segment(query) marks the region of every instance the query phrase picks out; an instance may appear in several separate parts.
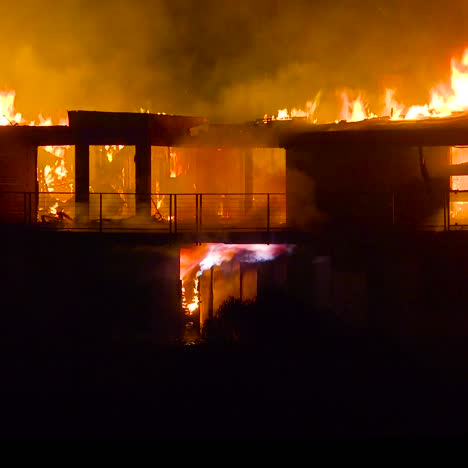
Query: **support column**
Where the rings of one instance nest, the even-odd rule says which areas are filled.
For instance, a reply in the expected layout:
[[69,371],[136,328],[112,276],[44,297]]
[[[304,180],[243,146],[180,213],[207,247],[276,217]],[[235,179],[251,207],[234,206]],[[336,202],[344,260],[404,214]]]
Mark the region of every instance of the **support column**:
[[137,216],[147,217],[151,217],[151,146],[149,141],[145,141],[136,145],[135,160],[135,174],[136,212]]
[[79,143],[75,147],[75,218],[86,223],[89,219],[89,144]]

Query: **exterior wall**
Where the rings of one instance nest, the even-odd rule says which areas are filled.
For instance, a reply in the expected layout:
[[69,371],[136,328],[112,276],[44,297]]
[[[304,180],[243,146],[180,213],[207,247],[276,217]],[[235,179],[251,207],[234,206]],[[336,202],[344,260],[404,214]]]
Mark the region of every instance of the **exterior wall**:
[[20,223],[24,222],[25,218],[35,220],[37,208],[35,195],[31,196],[31,207],[29,207],[29,199],[25,200],[23,194],[12,194],[7,192],[37,192],[37,186],[36,164],[37,156],[37,151],[36,147],[17,143],[6,143],[4,142],[0,144],[0,222],[7,223]]
[[291,149],[287,151],[286,162],[286,182],[288,223],[297,227],[311,227],[324,223],[336,224],[342,228],[347,225],[368,226],[382,226],[394,224],[409,226],[431,225],[436,224],[443,225],[444,191],[448,188],[449,180],[447,173],[450,160],[450,148],[422,148],[425,161],[428,177],[423,176],[420,165],[419,148],[387,148],[364,146],[345,148],[335,145],[330,145],[325,148],[318,147],[309,149]]

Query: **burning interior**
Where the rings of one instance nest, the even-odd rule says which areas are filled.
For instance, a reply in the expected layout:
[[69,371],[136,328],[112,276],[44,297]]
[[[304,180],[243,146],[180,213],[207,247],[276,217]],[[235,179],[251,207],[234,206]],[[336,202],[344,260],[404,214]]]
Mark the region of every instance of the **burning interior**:
[[[171,195],[180,195],[177,208],[179,228],[190,228],[196,215],[193,194],[203,193],[203,225],[214,227],[233,226],[237,223],[254,228],[264,223],[267,200],[271,207],[271,224],[278,227],[286,224],[286,202],[285,197],[286,163],[285,150],[280,148],[254,148],[248,149],[151,146],[151,216],[162,223],[171,221]],[[89,216],[91,220],[102,218],[108,222],[129,219],[136,215],[136,194],[135,145],[92,145],[89,149]],[[63,146],[42,146],[38,148],[37,167],[39,202],[37,217],[39,221],[54,217],[62,210],[75,219],[75,145]]]
[[[180,276],[182,291],[182,305],[188,324],[198,330],[202,328],[207,319],[216,316],[219,307],[230,297],[243,301],[253,300],[266,289],[266,282],[269,287],[277,287],[284,288],[286,283],[286,264],[282,260],[294,250],[294,246],[287,244],[230,244],[210,243],[192,247],[182,248],[180,252]],[[274,273],[275,281],[270,275],[268,283],[264,280],[266,268]]]
[[[0,212],[2,221],[20,223],[48,222],[65,219],[87,229],[93,220],[112,229],[136,218],[138,227],[167,230],[167,226],[177,223],[177,229],[168,232],[196,235],[176,238],[178,246],[193,242],[206,242],[180,251],[180,276],[171,262],[178,263],[179,259],[167,260],[173,281],[180,279],[177,291],[182,293],[182,307],[187,318],[197,329],[213,316],[227,298],[254,299],[268,287],[284,284],[287,268],[283,260],[292,248],[289,244],[268,244],[270,237],[265,236],[262,244],[213,243],[213,231],[225,229],[226,241],[231,242],[237,230],[258,231],[263,235],[273,229],[284,229],[284,243],[299,232],[309,243],[316,225],[332,221],[336,233],[347,232],[349,225],[386,227],[397,224],[417,229],[424,227],[445,228],[447,213],[453,225],[468,225],[468,136],[468,55],[467,51],[461,61],[452,60],[452,79],[450,84],[434,87],[429,104],[409,106],[397,102],[394,91],[386,91],[384,111],[379,116],[370,111],[361,97],[353,101],[346,93],[342,95],[343,105],[335,122],[320,125],[317,118],[318,100],[309,103],[306,110],[280,110],[276,116],[241,125],[207,124],[206,119],[145,113],[69,112],[69,118],[54,126],[52,120],[39,117],[38,123],[26,121],[14,108],[14,92],[0,93],[2,117],[0,132],[0,194],[6,200]],[[315,263],[316,276],[333,285],[316,289],[340,291],[343,309],[350,309],[347,296],[366,297],[368,285],[378,274],[367,274],[366,265],[357,271],[358,254],[345,265],[340,265],[330,252],[324,252],[321,261]],[[304,296],[304,272],[316,260],[297,258],[296,275]],[[139,256],[130,273],[138,272],[146,288],[147,271],[141,268]],[[330,294],[316,294],[318,303],[328,304]],[[170,304],[175,304],[175,290],[172,286]]]

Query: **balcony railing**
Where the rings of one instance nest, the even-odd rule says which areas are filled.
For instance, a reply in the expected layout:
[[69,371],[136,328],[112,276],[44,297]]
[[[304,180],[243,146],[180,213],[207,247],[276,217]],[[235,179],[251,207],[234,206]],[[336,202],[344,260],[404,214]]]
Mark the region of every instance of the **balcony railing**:
[[151,194],[149,209],[143,215],[137,210],[136,193],[89,193],[89,203],[77,203],[73,192],[0,192],[0,222],[32,224],[38,223],[41,227],[53,229],[111,231],[155,231],[169,233],[188,233],[208,231],[267,231],[284,230],[286,226],[286,197],[285,193],[225,194],[206,193],[188,194],[167,194],[157,193]]
[[[152,193],[150,199],[146,198],[143,215],[137,208],[136,193],[89,193],[89,202],[81,203],[76,202],[75,193],[65,192],[0,192],[0,224],[37,224],[40,228],[108,232],[133,231],[148,231],[166,233],[196,233],[220,231],[257,231],[266,232],[292,229],[301,230],[305,225],[300,223],[302,215],[305,220],[310,211],[308,197],[300,204],[292,202],[286,208],[286,193],[208,193],[172,194]],[[339,221],[372,226],[388,227],[410,226],[417,229],[448,230],[468,228],[468,190],[450,191],[436,195],[427,207],[423,198],[421,203],[415,199],[408,200],[407,196],[395,193],[346,193],[327,196],[321,202],[320,208],[326,219],[330,212]]]

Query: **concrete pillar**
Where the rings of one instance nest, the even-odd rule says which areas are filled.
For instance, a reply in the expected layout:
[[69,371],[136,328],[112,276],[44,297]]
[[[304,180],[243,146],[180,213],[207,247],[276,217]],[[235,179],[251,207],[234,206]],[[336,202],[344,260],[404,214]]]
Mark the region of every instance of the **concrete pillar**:
[[90,183],[89,176],[89,144],[79,143],[75,147],[75,201],[76,199],[75,217],[86,222],[89,218],[89,187]]
[[135,150],[135,181],[136,203],[136,212],[138,216],[147,217],[151,217],[151,147],[150,142],[147,140],[136,145]]

